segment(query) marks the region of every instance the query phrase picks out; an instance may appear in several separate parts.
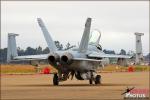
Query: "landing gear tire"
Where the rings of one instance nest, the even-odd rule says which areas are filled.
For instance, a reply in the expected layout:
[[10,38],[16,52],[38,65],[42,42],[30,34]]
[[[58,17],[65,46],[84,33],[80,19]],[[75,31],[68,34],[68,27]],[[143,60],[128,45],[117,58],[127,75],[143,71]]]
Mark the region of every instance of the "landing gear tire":
[[59,85],[58,75],[56,74],[54,74],[53,81],[53,85]]
[[91,78],[89,81],[89,84],[92,84],[93,82]]
[[101,76],[99,75],[97,75],[95,79],[95,84],[101,84]]

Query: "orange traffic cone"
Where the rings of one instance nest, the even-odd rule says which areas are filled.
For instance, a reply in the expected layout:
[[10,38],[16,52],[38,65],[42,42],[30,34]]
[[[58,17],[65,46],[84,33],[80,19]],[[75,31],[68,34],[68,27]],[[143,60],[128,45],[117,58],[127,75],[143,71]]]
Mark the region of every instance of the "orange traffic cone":
[[128,72],[134,72],[133,66],[129,66],[128,68]]
[[45,69],[44,67],[43,73],[45,74],[49,74],[50,72],[50,70],[47,66]]

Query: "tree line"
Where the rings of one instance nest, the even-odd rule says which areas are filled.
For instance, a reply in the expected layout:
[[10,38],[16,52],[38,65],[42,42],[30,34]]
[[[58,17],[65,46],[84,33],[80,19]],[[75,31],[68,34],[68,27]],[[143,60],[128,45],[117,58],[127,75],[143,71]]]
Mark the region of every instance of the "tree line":
[[[44,49],[40,46],[36,48],[29,47],[28,46],[25,50],[20,48],[20,47],[17,48],[18,54],[18,56],[31,55],[44,54],[48,54],[50,52],[48,47],[44,48]],[[59,41],[55,41],[55,44],[59,51],[60,50],[67,50],[74,47],[76,46],[70,44],[69,41],[64,47]],[[6,63],[7,59],[7,48],[2,48],[4,49],[0,49],[0,63]],[[116,54],[114,50],[108,50],[104,49],[103,52],[107,54]],[[121,49],[119,54],[124,55],[126,55],[127,54],[125,50],[123,49]]]

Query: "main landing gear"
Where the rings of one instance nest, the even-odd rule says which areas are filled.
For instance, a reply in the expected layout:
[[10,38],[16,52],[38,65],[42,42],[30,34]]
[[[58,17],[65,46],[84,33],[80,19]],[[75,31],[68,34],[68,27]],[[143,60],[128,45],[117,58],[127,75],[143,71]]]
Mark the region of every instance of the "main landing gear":
[[59,85],[59,81],[57,73],[55,75],[54,73],[53,80],[53,85]]
[[[101,84],[101,76],[100,75],[96,75],[96,77],[93,77],[93,74],[91,74],[91,79],[89,79],[89,84],[93,84],[94,81],[95,83],[96,84]],[[64,81],[60,79],[57,73],[55,73],[53,77],[53,85],[57,86],[58,84],[59,86],[59,81]]]
[[95,84],[101,84],[101,76],[99,75],[97,75],[95,79]]
[[96,84],[101,84],[101,77],[102,76],[98,75],[94,78],[96,79],[91,79],[89,80],[89,84],[93,84],[93,80],[95,83]]

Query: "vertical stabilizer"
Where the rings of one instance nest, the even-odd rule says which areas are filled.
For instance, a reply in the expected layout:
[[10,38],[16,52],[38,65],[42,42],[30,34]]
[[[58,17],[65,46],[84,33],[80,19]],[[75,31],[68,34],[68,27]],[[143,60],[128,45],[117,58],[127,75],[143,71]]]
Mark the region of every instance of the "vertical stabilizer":
[[49,49],[51,53],[52,52],[54,52],[58,49],[57,48],[49,33],[47,29],[44,24],[44,23],[41,18],[37,18],[38,23],[41,28],[42,31],[46,41]]
[[79,47],[79,52],[86,52],[88,48],[89,36],[90,34],[91,22],[92,19],[91,18],[87,18],[85,25],[84,33],[83,34]]
[[142,51],[142,44],[141,37],[142,35],[143,37],[144,33],[139,33],[137,32],[135,33],[136,37],[136,64],[141,64],[141,63],[143,60],[144,59]]
[[16,40],[15,37],[19,35],[18,34],[10,33],[8,33],[8,42],[7,55],[7,62],[10,62],[14,57],[18,56],[16,44]]

